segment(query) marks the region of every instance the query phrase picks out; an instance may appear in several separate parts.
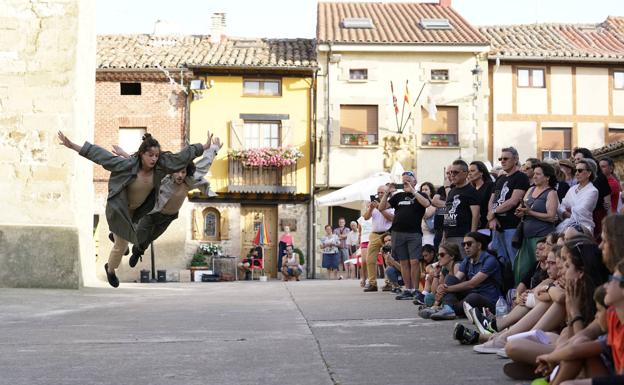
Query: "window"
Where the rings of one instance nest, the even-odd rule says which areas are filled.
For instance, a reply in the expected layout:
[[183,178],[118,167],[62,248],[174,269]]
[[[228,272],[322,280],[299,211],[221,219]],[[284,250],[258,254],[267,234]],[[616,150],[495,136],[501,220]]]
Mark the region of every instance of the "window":
[[350,69],[349,72],[349,79],[352,80],[367,80],[368,78],[368,73],[367,69]]
[[538,68],[519,68],[517,71],[517,83],[518,87],[545,88],[544,69]]
[[624,140],[624,128],[609,128],[608,131],[608,144],[623,140]]
[[360,18],[353,17],[349,18],[344,18],[342,21],[342,27],[348,29],[370,29],[374,28],[374,24],[370,18]]
[[141,83],[122,83],[124,82],[120,83],[120,94],[123,95],[141,95]]
[[243,82],[243,94],[249,96],[281,96],[281,80],[277,79],[245,79]]
[[614,89],[623,90],[624,88],[624,71],[614,71],[613,75],[613,79]]
[[571,157],[571,148],[572,136],[570,128],[542,128],[542,137],[541,141],[542,153],[542,159],[550,158],[553,159],[566,159]]
[[449,79],[449,70],[447,69],[432,69],[431,72],[431,80],[434,81],[448,81]]
[[447,19],[437,19],[427,18],[423,18],[420,20],[420,24],[424,29],[431,30],[445,30],[452,29],[452,27],[449,20]]
[[203,232],[203,240],[209,240],[216,241],[220,240],[220,214],[218,210],[211,207],[209,207],[203,210],[204,225]]
[[378,144],[378,105],[340,105],[340,134],[341,144],[346,145],[374,145]]
[[422,113],[422,145],[429,146],[439,146],[443,147],[452,146],[458,146],[458,107],[454,106],[436,106],[437,110],[434,120],[424,108],[421,109]]
[[136,152],[142,142],[142,138],[146,131],[146,127],[119,127],[119,136],[118,143],[120,147],[130,154]]
[[267,121],[258,122],[250,121],[244,121],[244,143],[246,149],[267,147],[272,148],[280,147],[280,123]]

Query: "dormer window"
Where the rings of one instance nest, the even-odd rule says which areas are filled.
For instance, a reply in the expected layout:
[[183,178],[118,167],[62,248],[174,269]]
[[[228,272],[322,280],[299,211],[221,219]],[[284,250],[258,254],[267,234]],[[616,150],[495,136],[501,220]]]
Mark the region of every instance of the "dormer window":
[[352,17],[350,18],[344,18],[342,21],[342,27],[348,29],[374,29],[374,24],[370,18],[360,18]]
[[431,81],[443,82],[448,81],[449,81],[449,70],[447,69],[432,69],[431,72]]
[[452,29],[452,27],[449,20],[447,19],[422,18],[420,21],[420,24],[423,29],[430,30],[447,30]]
[[368,70],[366,69],[349,69],[349,79],[351,80],[355,80],[360,81],[369,79],[368,78]]

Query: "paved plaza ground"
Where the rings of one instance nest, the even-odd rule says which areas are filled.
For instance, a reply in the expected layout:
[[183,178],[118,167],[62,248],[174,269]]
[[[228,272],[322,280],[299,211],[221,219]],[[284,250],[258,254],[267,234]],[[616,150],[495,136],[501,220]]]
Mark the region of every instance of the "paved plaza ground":
[[418,318],[412,302],[396,301],[390,293],[362,293],[357,281],[306,280],[299,282],[262,282],[122,284],[120,288],[87,288],[77,291],[18,289],[0,289],[0,384],[150,384],[308,384],[312,385],[337,384],[441,384],[513,384],[501,372],[506,359],[473,353],[471,347],[460,346],[450,338],[454,321],[435,322]]

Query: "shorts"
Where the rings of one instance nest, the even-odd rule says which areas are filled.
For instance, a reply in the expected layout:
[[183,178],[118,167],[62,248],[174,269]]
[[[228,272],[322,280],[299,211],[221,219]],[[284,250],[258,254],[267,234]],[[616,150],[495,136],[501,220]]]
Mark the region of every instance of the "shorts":
[[287,274],[290,276],[299,275],[302,273],[301,268],[300,270],[297,266],[296,268],[288,267],[286,270]]
[[339,253],[323,253],[322,256],[322,268],[329,269],[337,270],[339,265],[339,259],[340,261]]
[[392,255],[394,259],[399,261],[404,260],[411,260],[413,259],[422,260],[422,234],[418,233],[411,233],[392,231]]

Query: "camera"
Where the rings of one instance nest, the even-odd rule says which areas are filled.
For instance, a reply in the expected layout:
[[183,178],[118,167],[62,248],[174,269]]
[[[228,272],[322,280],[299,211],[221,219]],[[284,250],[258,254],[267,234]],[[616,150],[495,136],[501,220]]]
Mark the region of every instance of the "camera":
[[396,189],[404,189],[404,184],[393,183],[393,185],[395,188]]
[[376,201],[379,202],[380,200],[378,195],[370,195],[370,201],[372,202]]
[[383,253],[390,253],[391,251],[391,246],[383,246],[381,249]]

